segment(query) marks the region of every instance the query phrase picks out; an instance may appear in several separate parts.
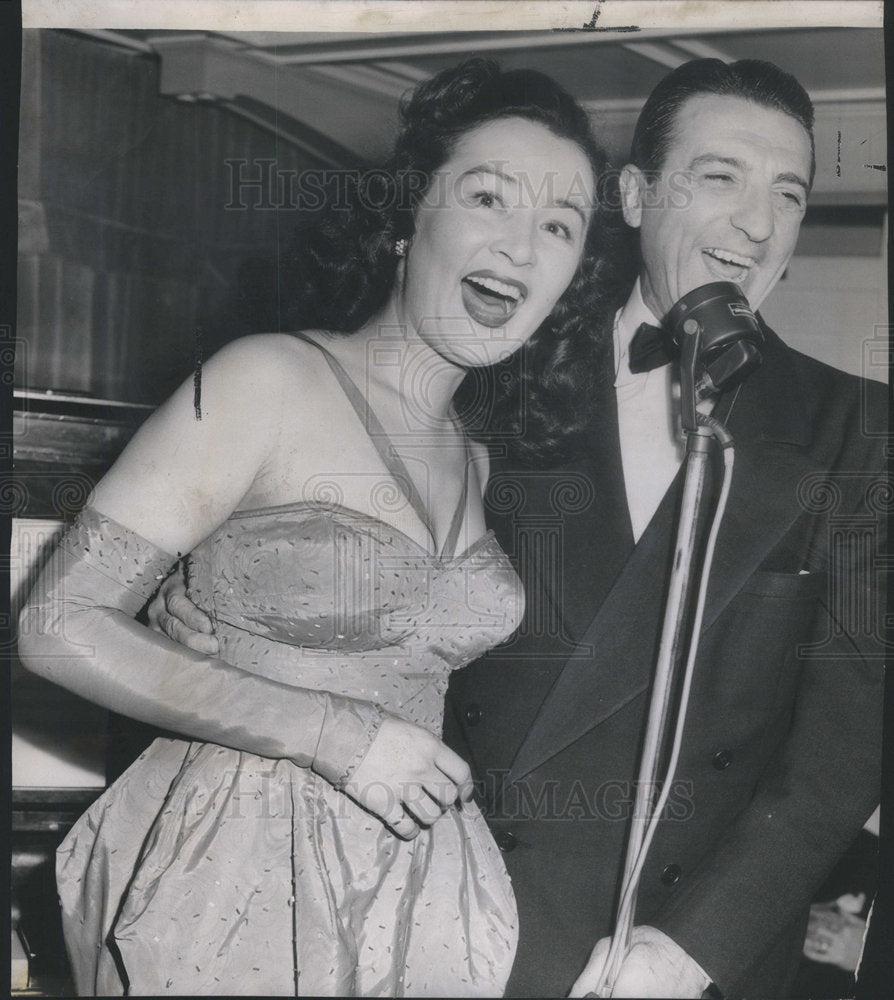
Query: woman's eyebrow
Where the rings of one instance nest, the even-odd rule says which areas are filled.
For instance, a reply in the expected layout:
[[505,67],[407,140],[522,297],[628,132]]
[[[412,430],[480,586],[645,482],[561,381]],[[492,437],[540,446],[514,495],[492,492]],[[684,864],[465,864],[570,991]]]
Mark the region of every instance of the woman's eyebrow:
[[560,199],[555,202],[557,208],[567,208],[576,212],[580,218],[583,225],[586,226],[587,222],[587,216],[585,210],[579,205],[566,199]]
[[515,177],[506,173],[497,167],[491,164],[481,164],[470,168],[463,172],[462,177],[478,174],[489,174],[500,178],[503,180],[517,185],[518,181]]
[[[518,186],[519,182],[517,178],[501,170],[493,165],[482,164],[470,168],[462,173],[461,178],[481,173],[486,173]],[[567,208],[576,212],[584,225],[588,224],[585,209],[565,198],[555,200],[554,206],[558,208]]]

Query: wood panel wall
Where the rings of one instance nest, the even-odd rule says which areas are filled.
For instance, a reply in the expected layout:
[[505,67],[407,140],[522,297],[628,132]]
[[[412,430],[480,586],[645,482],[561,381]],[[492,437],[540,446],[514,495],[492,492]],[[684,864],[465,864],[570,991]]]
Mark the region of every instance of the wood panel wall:
[[[17,355],[17,385],[157,404],[193,369],[197,328],[202,328],[205,353],[239,333],[276,323],[274,260],[296,222],[297,212],[288,206],[232,210],[230,159],[246,160],[248,173],[258,173],[260,160],[276,160],[276,170],[301,170],[311,166],[298,151],[224,109],[204,104],[186,104],[158,95],[158,64],[154,57],[130,53],[98,41],[61,31],[29,30],[24,35],[20,175],[19,338],[24,341]],[[270,296],[245,292],[244,275],[251,274]]]

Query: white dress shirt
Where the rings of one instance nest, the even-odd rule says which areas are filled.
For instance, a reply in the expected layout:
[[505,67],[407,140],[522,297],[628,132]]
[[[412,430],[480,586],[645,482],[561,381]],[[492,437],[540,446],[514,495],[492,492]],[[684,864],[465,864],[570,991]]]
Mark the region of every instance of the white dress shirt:
[[638,541],[655,512],[685,457],[685,444],[679,432],[678,398],[679,390],[672,365],[665,365],[648,372],[634,374],[629,371],[629,344],[642,322],[659,325],[659,321],[643,301],[640,283],[638,278],[628,301],[616,315],[614,329],[615,384],[623,473],[634,539]]

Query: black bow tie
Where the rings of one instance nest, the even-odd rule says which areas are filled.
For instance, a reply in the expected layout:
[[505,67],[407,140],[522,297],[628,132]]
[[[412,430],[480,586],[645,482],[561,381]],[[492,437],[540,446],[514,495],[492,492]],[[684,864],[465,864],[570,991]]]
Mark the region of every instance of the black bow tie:
[[629,366],[631,373],[642,373],[661,367],[677,357],[680,353],[670,334],[665,328],[652,325],[648,323],[641,323],[629,344]]

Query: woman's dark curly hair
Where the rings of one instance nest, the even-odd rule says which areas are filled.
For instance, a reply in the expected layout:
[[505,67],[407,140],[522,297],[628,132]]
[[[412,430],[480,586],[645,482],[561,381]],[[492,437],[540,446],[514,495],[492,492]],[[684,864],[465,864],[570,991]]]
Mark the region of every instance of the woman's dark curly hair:
[[607,157],[594,140],[586,112],[566,91],[546,75],[528,68],[503,72],[493,60],[472,58],[421,84],[400,104],[400,128],[393,155],[384,169],[359,172],[347,205],[331,212],[309,231],[300,232],[284,265],[282,286],[291,290],[284,317],[292,329],[311,324],[333,331],[354,332],[385,305],[393,289],[398,261],[393,249],[396,239],[412,237],[414,213],[434,174],[448,160],[461,136],[492,120],[516,116],[542,124],[558,137],[572,141],[585,153],[592,169],[597,200],[588,229],[583,254],[576,275],[548,318],[520,351],[498,366],[470,370],[454,402],[469,433],[478,439],[500,440],[522,460],[561,459],[578,451],[590,418],[590,405],[611,347],[607,318],[617,304],[630,255],[617,207],[617,196],[607,188],[617,180],[609,175]]

